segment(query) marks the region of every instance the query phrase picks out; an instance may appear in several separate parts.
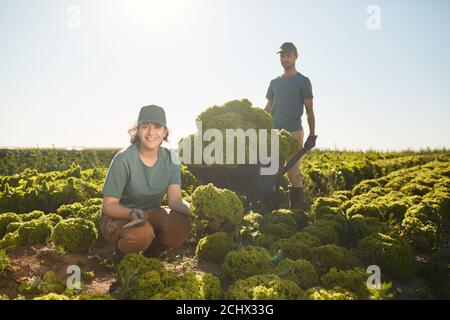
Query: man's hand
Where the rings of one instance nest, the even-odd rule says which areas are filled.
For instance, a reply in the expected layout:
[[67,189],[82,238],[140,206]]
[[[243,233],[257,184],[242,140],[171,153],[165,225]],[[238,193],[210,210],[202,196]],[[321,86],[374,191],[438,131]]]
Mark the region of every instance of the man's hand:
[[147,218],[146,213],[141,209],[140,208],[136,208],[131,211],[129,216],[130,220],[137,220],[135,219],[146,220]]
[[272,101],[268,100],[267,104],[264,110],[265,111],[270,114],[271,114],[272,110]]
[[313,107],[313,100],[311,97],[310,99],[306,99],[304,100],[304,104],[306,111],[308,124],[309,126],[309,130],[310,136],[315,136],[315,117]]
[[308,149],[309,150],[315,147],[316,143],[317,135],[309,135],[305,143],[304,144],[304,148]]

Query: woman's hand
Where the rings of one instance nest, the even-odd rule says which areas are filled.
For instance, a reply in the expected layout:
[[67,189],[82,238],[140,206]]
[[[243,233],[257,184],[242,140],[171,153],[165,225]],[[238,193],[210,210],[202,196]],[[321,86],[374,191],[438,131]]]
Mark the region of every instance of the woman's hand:
[[143,210],[139,208],[134,208],[130,213],[129,217],[131,220],[135,220],[139,219],[142,220],[146,220],[147,218],[147,213],[143,211]]
[[181,186],[177,184],[173,184],[168,186],[167,191],[168,204],[170,209],[181,213],[191,218],[192,216],[190,211],[189,204],[188,202],[182,199],[181,190]]

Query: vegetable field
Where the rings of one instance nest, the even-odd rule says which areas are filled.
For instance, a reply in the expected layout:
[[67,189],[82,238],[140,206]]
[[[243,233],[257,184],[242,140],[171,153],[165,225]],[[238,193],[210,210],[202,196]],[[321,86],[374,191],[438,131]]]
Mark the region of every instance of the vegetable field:
[[[110,260],[112,248],[100,235],[97,221],[102,208],[101,190],[110,161],[117,150],[35,150],[0,150],[0,296],[4,299],[446,299],[450,298],[449,248],[450,180],[450,152],[444,150],[436,151],[386,153],[314,150],[301,159],[301,169],[304,179],[305,193],[300,210],[280,209],[264,214],[255,210],[243,215],[243,197],[230,190],[222,190],[211,184],[204,185],[183,165],[182,186],[184,198],[191,203],[194,219],[192,236],[184,246],[166,254],[161,259],[147,258],[139,254],[128,255],[115,269]],[[238,230],[208,234],[205,227],[208,222],[218,218],[240,226]],[[367,285],[369,265],[379,271],[381,283],[373,287]],[[282,207],[287,205],[287,179],[279,187]],[[121,280],[119,292],[112,296],[108,293],[109,285],[117,279]],[[80,286],[68,287],[68,280],[77,275],[74,269],[79,270]]]

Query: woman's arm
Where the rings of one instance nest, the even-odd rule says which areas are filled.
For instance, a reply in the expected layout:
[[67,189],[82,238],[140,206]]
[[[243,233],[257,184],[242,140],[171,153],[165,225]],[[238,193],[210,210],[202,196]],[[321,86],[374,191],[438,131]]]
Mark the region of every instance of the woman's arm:
[[105,196],[104,195],[103,200],[102,209],[106,215],[112,218],[119,218],[126,219],[130,217],[130,212],[133,210],[120,205],[119,202],[121,200],[113,197]]
[[181,189],[180,185],[176,184],[172,184],[168,186],[167,190],[168,204],[170,209],[184,214],[190,217],[191,217],[191,213],[189,207],[189,203],[186,201],[182,199],[181,190]]

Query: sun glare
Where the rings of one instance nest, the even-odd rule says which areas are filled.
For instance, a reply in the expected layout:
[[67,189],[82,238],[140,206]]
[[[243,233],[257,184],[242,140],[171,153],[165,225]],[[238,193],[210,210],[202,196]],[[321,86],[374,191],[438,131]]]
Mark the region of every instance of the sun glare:
[[123,24],[131,26],[143,28],[153,27],[157,28],[158,27],[170,28],[172,26],[176,26],[183,18],[187,14],[188,8],[190,2],[181,0],[130,0],[126,1],[122,0],[115,0],[108,3],[108,7],[112,9],[112,15]]

